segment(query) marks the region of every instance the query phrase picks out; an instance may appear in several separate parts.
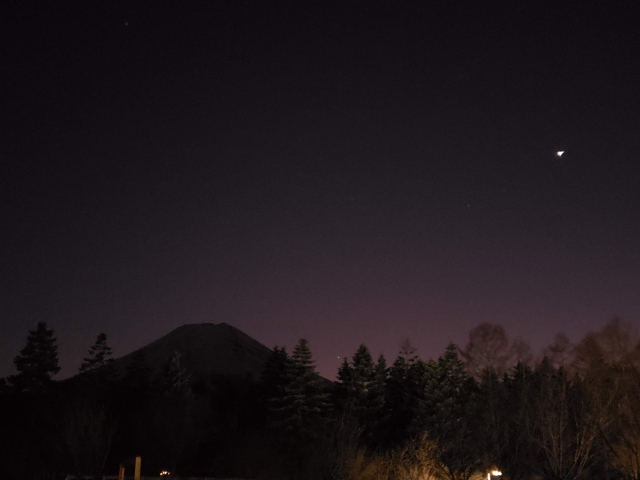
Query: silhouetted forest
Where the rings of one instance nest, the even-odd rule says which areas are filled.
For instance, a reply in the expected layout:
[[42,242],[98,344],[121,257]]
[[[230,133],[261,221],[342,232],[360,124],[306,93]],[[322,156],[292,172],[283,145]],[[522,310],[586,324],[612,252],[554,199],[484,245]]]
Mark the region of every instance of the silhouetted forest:
[[144,476],[157,476],[162,469],[176,476],[201,476],[231,478],[376,480],[485,478],[492,469],[502,470],[504,479],[640,479],[640,340],[629,322],[616,318],[573,345],[563,333],[538,356],[521,340],[511,341],[501,326],[484,323],[472,330],[464,349],[450,343],[438,359],[422,360],[407,339],[391,365],[381,356],[375,360],[364,344],[340,366],[335,383],[317,375],[308,341],[301,339],[291,353],[277,346],[273,349],[260,378],[217,375],[205,381],[192,379],[177,351],[167,358],[160,374],[153,374],[143,355],[136,355],[124,371],[116,367],[104,332],[98,335],[74,378],[62,381],[52,379],[59,370],[55,333],[44,323],[39,323],[14,361],[18,373],[0,381],[0,452],[3,477],[30,480],[62,478],[68,473],[90,475],[117,474],[119,461],[140,454]]

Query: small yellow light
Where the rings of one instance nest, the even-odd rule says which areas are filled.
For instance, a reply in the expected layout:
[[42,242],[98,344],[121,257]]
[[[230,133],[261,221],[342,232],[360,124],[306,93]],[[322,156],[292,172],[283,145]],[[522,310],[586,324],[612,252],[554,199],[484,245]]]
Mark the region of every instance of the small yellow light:
[[493,470],[492,472],[491,470],[491,475],[494,476],[501,476],[502,474],[502,472],[498,470]]

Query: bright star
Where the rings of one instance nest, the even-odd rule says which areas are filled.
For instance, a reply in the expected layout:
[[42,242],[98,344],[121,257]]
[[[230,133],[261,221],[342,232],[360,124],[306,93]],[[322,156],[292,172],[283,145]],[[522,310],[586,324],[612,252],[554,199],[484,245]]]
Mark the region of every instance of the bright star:
[[566,152],[562,151],[558,151],[557,153],[556,151],[556,155],[559,157],[563,157],[561,156]]

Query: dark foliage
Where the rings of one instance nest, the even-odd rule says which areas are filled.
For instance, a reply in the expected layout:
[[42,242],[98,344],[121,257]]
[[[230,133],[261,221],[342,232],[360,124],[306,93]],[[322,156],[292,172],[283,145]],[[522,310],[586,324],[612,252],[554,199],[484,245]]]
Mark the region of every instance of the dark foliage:
[[52,377],[60,371],[56,341],[53,330],[48,329],[46,322],[39,322],[35,330],[29,332],[26,345],[14,359],[14,363],[18,373],[9,378],[9,382],[17,391],[30,392],[41,392],[52,386]]
[[521,480],[543,477],[558,480],[575,480],[583,478],[640,479],[638,456],[640,441],[640,343],[618,322],[588,336],[578,346],[572,364],[545,358],[532,368],[521,362],[500,376],[500,369],[484,368],[478,381],[468,372],[455,345],[449,345],[438,360],[422,361],[407,341],[390,369],[382,356],[374,362],[365,344],[341,364],[335,389],[317,374],[308,343],[302,339],[290,357],[284,348],[274,347],[258,381],[251,376],[219,375],[193,384],[178,352],[167,357],[164,368],[154,376],[142,353],[134,355],[125,372],[108,374],[110,350],[102,333],[81,365],[82,374],[72,380],[54,382],[57,354],[53,332],[43,324],[29,334],[27,345],[16,359],[19,373],[0,386],[0,445],[4,478],[42,479],[60,472],[99,475],[116,473],[119,461],[140,454],[143,458],[143,475],[156,475],[163,468],[184,476],[305,479],[347,478],[348,457],[361,449],[369,456],[381,455],[407,462],[422,461],[422,467],[452,480],[465,480],[498,465],[506,479]]

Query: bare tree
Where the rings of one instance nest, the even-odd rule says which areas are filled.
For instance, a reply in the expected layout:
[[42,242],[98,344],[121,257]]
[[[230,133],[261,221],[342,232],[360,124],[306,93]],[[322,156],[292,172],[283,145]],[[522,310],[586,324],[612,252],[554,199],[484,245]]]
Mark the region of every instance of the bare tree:
[[447,480],[451,478],[445,468],[437,458],[437,447],[436,443],[428,439],[427,435],[423,434],[414,440],[391,452],[370,454],[362,449],[354,451],[348,456],[344,475],[340,478],[347,480]]
[[555,337],[554,342],[543,350],[543,355],[548,358],[552,365],[557,368],[565,368],[570,364],[573,357],[573,347],[569,339],[565,333],[559,332]]
[[69,456],[74,468],[77,473],[92,475],[96,478],[101,478],[116,429],[115,423],[108,414],[104,406],[90,400],[78,400],[68,404],[66,410],[58,421],[60,435],[63,447]]
[[640,351],[638,347],[640,343],[640,338],[632,324],[618,317],[614,317],[603,328],[596,332],[590,332],[573,348],[574,358],[571,366],[578,374],[585,375],[588,370],[596,368],[598,364],[612,365],[619,364],[628,364],[640,367]]
[[552,478],[571,480],[582,478],[587,475],[594,459],[598,428],[591,420],[591,414],[586,396],[581,393],[579,385],[568,379],[563,369],[554,369],[547,361],[543,361],[537,372],[540,383],[535,419],[536,433],[535,438],[544,455],[546,475]]
[[636,332],[631,324],[615,317],[598,332],[588,334],[580,343],[576,349],[576,366],[587,388],[593,412],[593,421],[598,427],[606,447],[605,451],[612,466],[628,478],[640,480],[640,343]]
[[623,393],[613,405],[614,406],[612,430],[610,429],[609,445],[613,454],[612,464],[625,475],[635,480],[640,480],[640,373],[636,367],[620,373],[622,377],[621,385]]
[[467,369],[478,381],[486,370],[491,370],[500,376],[506,372],[513,362],[514,355],[510,343],[509,339],[503,327],[484,322],[469,332],[469,340],[465,348],[461,353]]
[[597,336],[602,354],[602,360],[608,364],[612,364],[630,361],[631,357],[637,349],[639,341],[638,333],[631,323],[619,317],[614,317],[598,332]]
[[425,433],[413,441],[408,443],[404,447],[393,452],[388,458],[390,478],[394,480],[426,480],[447,479],[451,478],[448,470],[444,464],[438,459],[438,445],[427,437],[429,436]]
[[511,351],[512,361],[515,363],[520,363],[529,366],[533,363],[534,359],[534,355],[529,344],[522,339],[518,338],[514,340],[511,346]]

